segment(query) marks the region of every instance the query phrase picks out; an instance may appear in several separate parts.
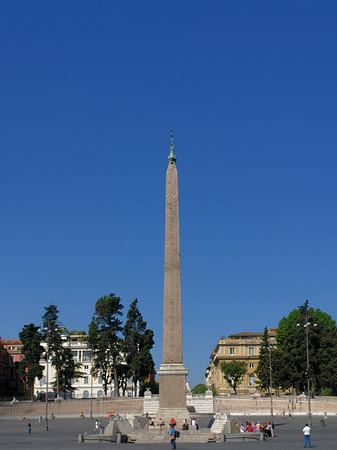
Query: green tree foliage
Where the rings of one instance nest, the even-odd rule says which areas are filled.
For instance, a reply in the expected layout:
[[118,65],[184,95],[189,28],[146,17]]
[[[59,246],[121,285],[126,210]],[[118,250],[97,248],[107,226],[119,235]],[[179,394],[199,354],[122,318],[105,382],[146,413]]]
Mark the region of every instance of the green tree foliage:
[[153,335],[153,331],[146,328],[147,324],[144,320],[138,308],[138,301],[136,298],[130,305],[130,307],[126,317],[127,319],[123,330],[124,338],[123,352],[128,370],[128,377],[132,378],[135,389],[137,389],[137,383],[143,383],[150,373],[151,375],[154,370],[154,364],[150,350],[151,350],[154,344]]
[[59,312],[56,305],[51,305],[44,308],[46,312],[42,317],[43,321],[43,328],[42,332],[44,341],[47,343],[46,359],[51,357],[52,363],[55,368],[56,374],[56,382],[55,382],[57,393],[57,398],[59,395],[59,382],[62,370],[62,365],[64,361],[64,350],[62,344],[62,330],[59,324]]
[[25,325],[19,335],[19,337],[23,345],[22,351],[24,358],[19,365],[19,372],[25,383],[25,392],[29,391],[31,399],[33,398],[34,378],[42,379],[43,367],[39,363],[44,350],[41,345],[42,337],[38,327],[31,323],[32,324]]
[[143,383],[140,387],[139,394],[140,397],[143,397],[146,390],[146,389],[150,389],[151,393],[155,395],[159,394],[159,383],[158,383],[154,381],[150,381],[152,382],[147,382]]
[[207,387],[205,384],[198,384],[192,389],[192,393],[196,395],[199,394],[205,394],[208,388]]
[[75,389],[72,384],[73,379],[77,379],[83,377],[85,374],[81,371],[82,363],[75,363],[72,353],[71,348],[66,346],[64,347],[60,356],[61,358],[61,364],[58,379],[54,383],[55,388],[58,381],[58,386],[60,391],[64,392],[64,394],[70,393],[74,391]]
[[244,376],[247,372],[247,367],[245,361],[240,361],[232,360],[234,361],[227,362],[223,361],[220,366],[223,373],[225,379],[228,383],[233,389],[235,394],[237,393],[237,388],[241,383]]
[[[270,355],[273,360],[273,350],[270,345],[269,340],[267,327],[265,327],[263,337],[262,335],[260,349],[259,360],[256,371],[256,374],[258,378],[257,384],[259,389],[266,392],[270,390]],[[268,353],[271,352],[271,355]]]
[[68,330],[64,327],[60,326],[59,319],[59,312],[56,305],[51,305],[44,308],[46,312],[42,317],[43,321],[43,337],[47,345],[48,354],[51,359],[56,372],[56,378],[53,383],[56,388],[58,398],[59,392],[62,391],[65,393],[73,391],[72,380],[78,378],[82,375],[80,369],[81,364],[74,362],[71,350],[65,343],[62,338],[62,335],[69,335]]
[[122,323],[121,318],[123,306],[120,299],[112,292],[109,296],[105,296],[98,299],[95,306],[95,312],[89,325],[88,342],[93,351],[94,369],[94,375],[99,373],[102,377],[105,395],[107,395],[108,386],[114,379],[115,395],[119,397],[118,369],[118,365],[121,364],[121,341],[119,334],[122,330]]
[[[287,317],[283,317],[280,321],[277,336],[277,344],[278,350],[275,359],[276,366],[280,369],[278,375],[278,382],[283,389],[288,389],[292,387],[299,393],[307,389],[307,377],[310,377],[312,386],[314,391],[319,392],[325,387],[333,389],[337,382],[333,382],[336,363],[337,353],[332,353],[337,351],[336,334],[336,322],[327,314],[318,309],[310,308],[308,300],[296,310],[291,311]],[[308,339],[309,359],[310,363],[309,374],[307,374],[306,332],[308,331]],[[310,323],[309,327],[304,326],[308,323]],[[273,374],[277,371],[273,370]]]

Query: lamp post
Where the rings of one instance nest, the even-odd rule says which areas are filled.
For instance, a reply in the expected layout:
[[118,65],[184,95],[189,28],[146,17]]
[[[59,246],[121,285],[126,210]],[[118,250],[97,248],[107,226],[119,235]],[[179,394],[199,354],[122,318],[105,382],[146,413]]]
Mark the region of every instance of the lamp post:
[[[45,431],[49,431],[48,422],[48,400],[49,380],[49,345],[50,329],[50,325],[48,320],[47,325],[47,327],[43,329],[46,331],[46,348],[47,346],[46,353],[46,391],[45,410]],[[55,328],[54,330],[56,331],[59,329]]]
[[92,400],[93,394],[93,372],[92,368],[93,370],[92,366],[90,371],[91,379],[91,386],[90,403],[90,420],[93,420],[93,414],[92,416],[93,408],[93,398]]
[[[306,310],[306,322],[303,326],[305,330],[306,340],[306,371],[305,373],[307,377],[308,403],[308,412],[309,426],[312,427],[311,403],[311,399],[310,380],[310,375],[309,371],[310,367],[309,354],[309,329],[310,325],[313,325],[315,328],[317,325],[316,323],[312,324],[308,320],[308,313]],[[297,324],[298,327],[301,324]]]
[[270,404],[271,412],[271,417],[273,417],[273,408],[272,391],[272,371],[271,354],[271,347],[272,346],[268,345],[269,358],[269,362],[270,380],[270,398],[271,406]]

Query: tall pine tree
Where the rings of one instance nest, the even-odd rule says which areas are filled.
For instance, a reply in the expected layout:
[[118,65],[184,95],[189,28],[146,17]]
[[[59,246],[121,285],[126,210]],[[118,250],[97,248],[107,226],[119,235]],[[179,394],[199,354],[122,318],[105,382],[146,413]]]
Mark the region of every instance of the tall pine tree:
[[120,319],[123,307],[120,297],[117,297],[114,293],[110,293],[110,295],[99,298],[95,306],[95,312],[89,325],[88,342],[93,352],[94,369],[93,374],[99,374],[102,376],[105,395],[107,395],[108,386],[114,379],[114,384],[115,396],[119,396],[118,369],[118,365],[121,364],[121,340],[119,335],[122,330],[122,322]]
[[139,300],[135,299],[130,305],[126,321],[123,332],[124,336],[124,346],[123,350],[125,359],[128,369],[128,376],[132,379],[135,391],[137,391],[137,384],[145,381],[147,377],[153,373],[154,369],[154,364],[150,350],[151,350],[154,344],[153,335],[154,335],[153,331],[147,328],[147,324],[144,320],[137,306]]
[[25,325],[19,335],[19,337],[23,345],[22,351],[24,358],[19,365],[19,372],[25,383],[25,392],[29,394],[30,398],[33,399],[34,383],[35,378],[41,379],[43,374],[43,367],[39,363],[44,350],[41,345],[42,337],[38,327],[31,323],[32,324]]

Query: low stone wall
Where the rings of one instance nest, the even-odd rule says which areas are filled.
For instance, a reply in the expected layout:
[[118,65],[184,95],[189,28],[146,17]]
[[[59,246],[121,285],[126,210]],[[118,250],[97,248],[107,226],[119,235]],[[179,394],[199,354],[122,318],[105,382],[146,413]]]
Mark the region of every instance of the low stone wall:
[[[213,401],[214,407],[214,412],[228,411],[234,414],[250,414],[263,415],[270,414],[271,406],[270,397],[252,396],[229,396],[227,397],[214,397]],[[302,396],[291,396],[273,397],[273,410],[274,414],[283,414],[288,415],[289,411],[293,415],[305,415],[308,411],[308,400],[306,396],[300,395]],[[322,414],[325,412],[330,415],[333,415],[337,414],[337,397],[317,397],[311,400],[311,408],[312,414]]]
[[[270,414],[270,398],[258,396],[241,396],[213,397],[210,392],[203,395],[186,394],[187,406],[194,408],[197,414],[211,414],[224,411],[239,415],[243,414],[266,415]],[[155,415],[159,407],[159,396],[146,393],[144,398],[130,398],[124,397],[113,399],[92,399],[92,413],[94,417],[105,416],[109,413],[127,414],[127,413],[140,415],[144,414]],[[18,402],[0,402],[0,417],[37,417],[45,415],[45,402],[38,402],[22,401]],[[66,400],[48,403],[48,414],[63,417],[79,416],[82,412],[87,418],[90,414],[91,402],[89,398],[88,400]],[[273,410],[276,415],[286,414],[303,415],[307,414],[308,408],[307,396],[283,396],[281,397],[273,397]],[[322,415],[326,413],[330,415],[337,415],[337,397],[317,397],[311,400],[311,410],[313,414]]]
[[[124,414],[128,413],[141,415],[143,412],[143,398],[132,398],[123,397],[114,399],[92,399],[92,411],[93,417],[106,416],[110,413]],[[45,402],[35,402],[25,401],[23,402],[5,402],[0,404],[0,417],[10,416],[15,417],[35,417],[44,416],[46,407]],[[48,416],[53,414],[57,417],[64,416],[62,417],[80,416],[82,412],[86,417],[90,416],[91,403],[90,399],[86,400],[67,400],[48,402]]]

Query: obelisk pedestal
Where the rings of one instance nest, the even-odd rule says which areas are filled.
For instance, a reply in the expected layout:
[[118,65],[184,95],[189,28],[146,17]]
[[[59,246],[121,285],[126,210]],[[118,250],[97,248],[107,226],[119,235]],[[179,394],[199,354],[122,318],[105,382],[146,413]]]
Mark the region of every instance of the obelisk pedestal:
[[189,419],[189,414],[186,405],[186,376],[188,372],[183,363],[182,350],[181,292],[180,261],[179,216],[178,179],[176,164],[176,158],[174,154],[173,136],[171,131],[171,142],[168,168],[166,174],[166,202],[165,225],[165,253],[164,276],[164,306],[163,329],[163,363],[158,371],[159,377],[159,408],[155,418],[161,418],[167,423],[173,416],[179,426],[184,419]]

